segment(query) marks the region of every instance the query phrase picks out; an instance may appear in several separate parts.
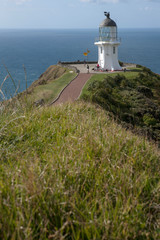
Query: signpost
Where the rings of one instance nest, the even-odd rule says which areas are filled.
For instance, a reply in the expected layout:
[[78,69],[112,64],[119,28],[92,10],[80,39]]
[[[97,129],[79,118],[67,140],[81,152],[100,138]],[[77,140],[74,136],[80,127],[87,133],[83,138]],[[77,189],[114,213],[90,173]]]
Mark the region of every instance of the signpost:
[[87,57],[87,65],[88,63],[88,55],[90,52],[87,48],[87,51],[82,54]]

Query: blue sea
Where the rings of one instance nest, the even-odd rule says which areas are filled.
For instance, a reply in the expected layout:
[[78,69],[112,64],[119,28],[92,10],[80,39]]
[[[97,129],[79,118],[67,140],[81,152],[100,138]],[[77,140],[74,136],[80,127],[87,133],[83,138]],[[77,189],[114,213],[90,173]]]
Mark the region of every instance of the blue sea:
[[[84,60],[83,52],[85,52],[88,48],[90,51],[88,58],[89,61],[97,61],[98,56],[97,51],[97,46],[94,45],[95,40],[98,35],[98,29],[83,29],[77,30],[73,29],[69,30],[27,30],[1,30],[0,31],[0,90],[3,79],[8,75],[6,68],[3,66],[6,66],[15,82],[16,87],[20,86],[18,92],[25,90],[26,86],[24,67],[25,67],[27,74],[27,81],[28,87],[34,81],[51,65],[55,64],[59,61],[71,61]],[[140,64],[149,68],[153,71],[160,74],[160,29],[118,29],[119,35],[121,39],[121,44],[119,47],[119,60],[126,62]],[[13,96],[15,89],[14,85],[10,78],[8,78],[3,85],[2,89],[6,98]],[[0,92],[0,100],[3,98]]]

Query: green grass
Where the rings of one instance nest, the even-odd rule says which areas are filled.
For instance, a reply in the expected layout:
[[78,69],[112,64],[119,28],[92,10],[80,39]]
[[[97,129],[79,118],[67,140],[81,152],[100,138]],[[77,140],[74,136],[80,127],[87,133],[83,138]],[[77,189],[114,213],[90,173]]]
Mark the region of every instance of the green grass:
[[44,99],[45,103],[49,103],[53,101],[58,95],[65,86],[74,78],[77,74],[73,72],[71,74],[68,70],[68,72],[61,76],[60,78],[53,80],[50,82],[44,85],[40,85],[35,87],[33,91],[30,95],[30,99],[33,101],[37,101],[41,99]]
[[160,145],[160,84],[160,76],[152,72],[150,69],[143,67],[141,72],[134,71],[118,74],[110,74],[94,75],[88,82],[84,88],[81,95],[81,99],[99,104],[103,108],[112,114],[116,120],[124,126],[142,134],[155,141]]
[[83,103],[39,109],[15,108],[10,115],[8,109],[1,111],[0,120],[0,232],[0,239],[31,239],[43,240],[47,239],[100,240],[104,239],[115,240],[159,240],[160,234],[160,166],[159,162],[160,156],[159,150],[144,139],[134,135],[117,124],[100,108],[91,104]]
[[89,95],[90,93],[88,92],[88,88],[90,84],[94,82],[95,80],[99,81],[103,81],[107,76],[115,77],[117,74],[118,76],[118,74],[123,76],[123,74],[126,78],[131,79],[134,77],[138,76],[139,72],[143,71],[139,68],[138,69],[136,68],[132,68],[131,71],[130,71],[123,73],[125,72],[112,73],[98,74],[94,74],[87,82],[82,90],[82,92],[80,98],[83,98],[83,95]]
[[126,69],[133,71],[131,72],[142,72],[143,68],[142,66],[141,68],[135,67],[137,68],[133,67],[130,67]]

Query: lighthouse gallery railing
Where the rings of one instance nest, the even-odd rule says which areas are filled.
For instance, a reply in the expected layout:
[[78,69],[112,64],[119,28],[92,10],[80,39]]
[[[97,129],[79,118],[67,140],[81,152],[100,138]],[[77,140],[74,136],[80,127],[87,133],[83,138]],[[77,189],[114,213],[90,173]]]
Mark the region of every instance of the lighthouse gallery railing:
[[121,38],[113,37],[109,37],[100,36],[99,38],[98,36],[95,40],[96,42],[100,41],[109,42],[121,42]]

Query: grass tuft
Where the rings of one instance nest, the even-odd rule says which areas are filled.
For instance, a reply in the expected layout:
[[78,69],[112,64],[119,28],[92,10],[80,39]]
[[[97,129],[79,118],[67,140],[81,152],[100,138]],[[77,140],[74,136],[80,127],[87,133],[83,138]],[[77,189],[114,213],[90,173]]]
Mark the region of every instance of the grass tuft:
[[24,108],[14,112],[12,116],[6,111],[2,112],[0,124],[0,205],[0,239],[97,239],[123,240],[136,239],[158,240],[160,235],[160,207],[159,203],[160,197],[160,167],[159,163],[160,153],[158,149],[144,139],[134,135],[115,123],[102,109],[91,104],[79,103],[40,109]]

